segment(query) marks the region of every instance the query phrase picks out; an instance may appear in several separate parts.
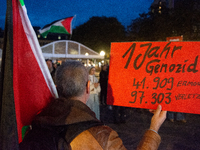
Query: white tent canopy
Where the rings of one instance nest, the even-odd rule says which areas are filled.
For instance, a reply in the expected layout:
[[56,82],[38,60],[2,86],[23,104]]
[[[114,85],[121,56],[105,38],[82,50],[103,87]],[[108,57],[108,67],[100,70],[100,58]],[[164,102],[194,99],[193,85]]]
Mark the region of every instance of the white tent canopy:
[[60,41],[55,41],[46,45],[45,45],[41,47],[43,55],[45,59],[48,58],[53,60],[65,58],[69,58],[84,59],[104,59],[104,56],[102,56],[96,52],[85,46],[77,42],[69,40],[58,40]]

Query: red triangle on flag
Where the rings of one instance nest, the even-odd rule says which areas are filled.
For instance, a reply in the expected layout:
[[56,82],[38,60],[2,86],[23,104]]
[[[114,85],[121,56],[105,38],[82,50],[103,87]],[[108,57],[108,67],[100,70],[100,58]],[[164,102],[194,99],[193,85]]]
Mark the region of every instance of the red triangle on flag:
[[70,34],[72,34],[72,29],[71,24],[73,17],[68,17],[70,18],[67,18],[61,22],[62,24],[68,32]]

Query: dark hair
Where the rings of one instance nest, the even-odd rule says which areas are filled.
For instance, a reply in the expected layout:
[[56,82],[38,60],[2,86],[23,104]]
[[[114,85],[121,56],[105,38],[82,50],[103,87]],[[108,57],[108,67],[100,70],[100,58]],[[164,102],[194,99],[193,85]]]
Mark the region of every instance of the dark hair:
[[45,59],[46,63],[47,61],[51,61],[53,63],[51,59]]
[[81,96],[84,92],[86,90],[86,86],[88,79],[88,74],[87,70],[84,65],[80,62],[78,61],[71,60],[67,61],[60,66],[58,68],[56,72],[56,77],[55,81],[57,86],[58,94],[61,97],[70,98],[76,96]]

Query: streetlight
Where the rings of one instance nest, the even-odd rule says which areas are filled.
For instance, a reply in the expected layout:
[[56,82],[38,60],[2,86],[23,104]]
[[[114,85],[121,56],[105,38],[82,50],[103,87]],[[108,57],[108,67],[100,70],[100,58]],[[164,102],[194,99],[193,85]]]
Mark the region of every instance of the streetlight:
[[103,51],[101,51],[100,54],[101,56],[105,56],[105,52]]
[[[100,56],[105,56],[105,54],[106,53],[102,50],[100,53]],[[102,61],[102,64],[104,64],[104,61],[105,57],[104,58]]]
[[[89,63],[88,57],[86,61],[88,62],[86,62],[87,66],[86,64],[87,67]],[[86,56],[88,56],[90,54],[86,52],[85,55]]]

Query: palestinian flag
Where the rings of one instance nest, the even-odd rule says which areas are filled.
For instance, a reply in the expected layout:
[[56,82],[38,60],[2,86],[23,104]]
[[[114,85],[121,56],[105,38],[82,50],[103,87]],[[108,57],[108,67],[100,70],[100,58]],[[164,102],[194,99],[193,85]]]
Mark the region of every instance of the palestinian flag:
[[28,18],[26,9],[23,0],[7,0],[7,8],[5,28],[4,37],[4,42],[1,71],[0,94],[0,146],[2,150],[13,150],[18,149],[18,143],[22,141],[22,127],[31,124],[33,117],[45,107],[54,97],[58,97],[56,89],[53,81],[45,61],[43,57],[41,49],[35,33]]
[[68,34],[72,34],[72,24],[71,26],[73,18],[74,17],[69,17],[67,18],[55,21],[50,24],[47,25],[42,28],[44,29],[39,30],[39,31],[42,36],[43,37],[45,38],[48,34],[49,33],[55,33]]

